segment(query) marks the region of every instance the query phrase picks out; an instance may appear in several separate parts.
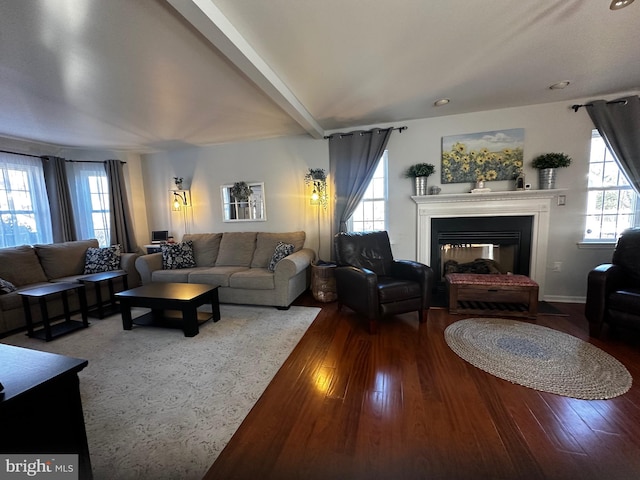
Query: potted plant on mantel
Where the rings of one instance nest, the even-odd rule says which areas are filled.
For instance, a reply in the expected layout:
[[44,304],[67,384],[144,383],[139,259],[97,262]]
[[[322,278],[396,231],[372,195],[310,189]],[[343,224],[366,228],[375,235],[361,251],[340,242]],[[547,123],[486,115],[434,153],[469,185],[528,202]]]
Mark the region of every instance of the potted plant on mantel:
[[415,196],[422,196],[427,195],[427,178],[435,172],[435,165],[428,163],[420,163],[409,166],[405,173],[405,177],[415,179]]
[[533,168],[539,169],[539,189],[555,189],[556,173],[556,169],[568,167],[571,163],[572,159],[567,155],[563,153],[546,153],[538,156],[533,159],[532,164]]

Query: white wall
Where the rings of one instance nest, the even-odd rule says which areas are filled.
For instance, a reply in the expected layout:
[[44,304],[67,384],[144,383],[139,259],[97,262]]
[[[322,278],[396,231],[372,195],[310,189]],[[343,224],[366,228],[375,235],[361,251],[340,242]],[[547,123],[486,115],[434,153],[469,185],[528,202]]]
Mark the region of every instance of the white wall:
[[[287,231],[304,230],[307,234],[306,246],[318,251],[318,213],[327,216],[319,207],[310,205],[309,198],[310,191],[304,184],[303,178],[308,168],[325,168],[328,172],[328,149],[326,141],[315,140],[305,135],[206,147],[195,147],[143,156],[143,170],[149,228],[153,230],[169,230],[177,240],[184,234],[184,223],[180,212],[171,212],[169,190],[175,188],[173,177],[184,177],[184,188],[190,188],[193,205],[190,232],[259,231],[282,232]],[[264,182],[267,220],[263,222],[223,222],[220,187],[237,181]],[[328,251],[326,245],[322,245],[322,251]]]
[[[396,258],[416,259],[416,206],[410,197],[413,193],[413,182],[402,175],[410,164],[425,162],[436,164],[436,172],[429,180],[430,185],[439,184],[442,136],[515,128],[525,128],[525,143],[524,148],[526,182],[537,188],[537,170],[530,168],[530,161],[539,154],[558,151],[568,153],[574,160],[571,166],[558,172],[557,188],[567,188],[565,206],[552,205],[547,279],[544,299],[560,301],[582,301],[586,293],[586,276],[592,267],[611,258],[612,248],[586,249],[577,247],[584,229],[589,150],[592,124],[584,108],[575,114],[567,102],[562,102],[395,123],[394,126],[408,125],[407,131],[393,133],[389,142],[389,179],[388,228]],[[308,233],[307,245],[317,250],[316,207],[309,206],[303,177],[308,167],[329,169],[327,140],[314,140],[304,135],[267,140],[188,149],[143,156],[143,170],[150,229],[171,229],[179,238],[182,233],[181,221],[171,218],[168,195],[174,176],[182,176],[191,187],[194,203],[192,232],[210,232],[245,230],[285,231],[303,229]],[[265,182],[268,221],[261,223],[223,223],[221,217],[220,185],[240,180]],[[322,215],[321,257],[326,259],[329,255],[330,235],[328,216]],[[442,194],[468,192],[473,186],[469,184],[442,184]],[[495,191],[514,189],[513,182],[490,182],[486,185]],[[551,272],[551,264],[562,261],[562,272]]]

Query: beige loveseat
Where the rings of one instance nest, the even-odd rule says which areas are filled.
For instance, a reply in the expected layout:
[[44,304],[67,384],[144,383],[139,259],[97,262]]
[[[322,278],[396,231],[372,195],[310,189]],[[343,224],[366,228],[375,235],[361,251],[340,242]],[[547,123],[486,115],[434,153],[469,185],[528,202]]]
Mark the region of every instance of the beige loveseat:
[[[74,282],[84,275],[86,253],[89,247],[98,247],[98,241],[93,239],[52,244],[27,245],[0,249],[0,278],[12,283],[18,289],[13,292],[0,294],[0,337],[26,327],[22,298],[17,292],[45,285],[49,282]],[[120,268],[128,273],[128,282],[130,289],[141,282],[135,266],[135,259],[139,254],[123,253],[120,257]],[[62,300],[59,295],[50,299],[47,304],[49,314],[52,318],[63,314]],[[77,296],[74,292],[69,294],[69,306],[72,311],[79,311],[79,302]],[[94,288],[87,288],[86,292],[88,307],[95,306],[96,298]],[[40,308],[31,308],[34,322],[41,322]],[[108,299],[106,285],[102,297]]]
[[[195,268],[163,269],[163,253],[157,253],[141,256],[135,260],[143,284],[154,282],[198,283],[219,286],[219,298],[221,303],[264,305],[288,308],[295,299],[310,286],[310,266],[315,257],[315,251],[304,247],[305,232],[283,233],[253,232],[238,232],[187,234],[183,236],[182,242],[192,241]],[[294,252],[280,260],[272,272],[268,268],[278,242],[293,245]]]

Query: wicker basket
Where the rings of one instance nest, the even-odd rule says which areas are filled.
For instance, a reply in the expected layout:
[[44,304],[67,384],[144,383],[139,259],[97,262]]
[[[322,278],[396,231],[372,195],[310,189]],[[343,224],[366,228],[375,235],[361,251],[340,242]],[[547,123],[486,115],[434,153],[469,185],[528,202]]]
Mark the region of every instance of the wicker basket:
[[312,264],[312,273],[311,286],[313,297],[318,301],[327,303],[337,300],[336,284],[334,272],[336,265],[334,264]]

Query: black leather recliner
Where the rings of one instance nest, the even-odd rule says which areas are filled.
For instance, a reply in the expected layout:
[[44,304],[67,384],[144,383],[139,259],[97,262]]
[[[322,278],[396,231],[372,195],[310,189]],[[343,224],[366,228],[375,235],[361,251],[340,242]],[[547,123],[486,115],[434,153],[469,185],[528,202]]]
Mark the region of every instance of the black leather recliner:
[[585,315],[589,322],[590,335],[598,338],[605,322],[612,328],[618,326],[631,327],[640,330],[640,228],[632,228],[624,231],[618,240],[610,264],[599,265],[588,274],[587,297],[585,307]]
[[420,323],[426,322],[431,301],[434,273],[431,267],[418,262],[406,260],[394,260],[391,249],[388,235],[386,231],[362,233],[340,233],[335,236],[334,242],[337,265],[335,272],[338,301],[338,310],[345,305],[368,319],[370,333],[377,333],[377,321],[383,316],[399,314],[414,311],[418,312]]

